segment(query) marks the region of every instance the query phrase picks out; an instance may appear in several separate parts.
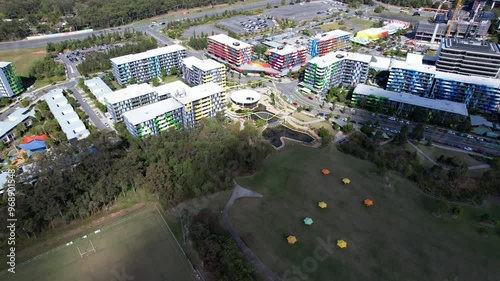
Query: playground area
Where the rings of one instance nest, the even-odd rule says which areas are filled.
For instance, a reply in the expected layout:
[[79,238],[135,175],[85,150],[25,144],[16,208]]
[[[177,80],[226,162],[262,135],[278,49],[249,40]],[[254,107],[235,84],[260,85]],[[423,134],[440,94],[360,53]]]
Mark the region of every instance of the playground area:
[[177,244],[161,214],[155,207],[131,215],[59,247],[16,267],[16,274],[1,273],[0,279],[13,281],[76,280],[82,281],[91,280],[168,280],[191,281],[196,280],[194,271]]
[[500,217],[500,207],[492,205],[475,208],[463,205],[461,215],[453,218],[449,212],[438,217],[434,215],[443,203],[422,193],[413,183],[390,172],[385,178],[376,173],[376,168],[373,164],[342,153],[331,147],[324,149],[309,148],[289,141],[284,149],[271,155],[260,170],[251,177],[238,178],[237,182],[241,186],[263,194],[263,198],[246,198],[237,200],[230,211],[231,221],[242,239],[263,262],[284,280],[330,280],[334,275],[336,280],[409,280],[491,280],[497,280],[500,273],[500,236],[497,228],[488,228],[488,238],[478,233],[478,229],[483,227],[478,220],[484,212],[497,221]]

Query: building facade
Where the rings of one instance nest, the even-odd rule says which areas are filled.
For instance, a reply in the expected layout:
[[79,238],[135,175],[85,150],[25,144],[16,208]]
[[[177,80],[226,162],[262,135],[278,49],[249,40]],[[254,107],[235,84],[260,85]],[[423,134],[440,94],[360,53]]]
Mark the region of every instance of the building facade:
[[182,59],[186,57],[186,50],[183,46],[177,45],[168,46],[151,50],[137,54],[128,55],[111,59],[113,74],[117,82],[121,85],[129,84],[131,79],[135,79],[137,83],[145,82],[157,77],[162,76],[162,71],[170,72],[173,67],[180,69]]
[[462,103],[466,104],[469,108],[477,109],[481,111],[496,112],[500,109],[500,80],[491,78],[472,76],[468,76],[442,72],[437,72],[435,78],[434,86],[428,97],[436,99],[445,100]]
[[[486,39],[488,35],[488,31],[492,21],[487,20],[475,21],[470,21],[456,20],[451,32],[451,37],[453,38],[478,40],[482,40]],[[431,23],[426,21],[422,21],[418,23],[418,25],[415,34],[415,40],[427,41],[436,42],[440,42],[445,39],[448,28],[448,23]]]
[[304,79],[300,85],[309,89],[315,93],[324,94],[333,86],[354,86],[360,83],[365,83],[368,77],[369,64],[373,56],[368,55],[338,51],[339,52],[330,53],[324,56],[314,58],[307,63]]
[[297,67],[301,67],[307,63],[307,47],[299,45],[295,46],[289,45],[281,46],[269,50],[269,63],[273,69],[280,71]]
[[228,63],[232,65],[239,66],[251,61],[253,54],[253,49],[251,45],[223,34],[216,34],[218,35],[209,36],[208,39],[207,51],[209,55],[213,58],[224,63]]
[[171,95],[167,99],[129,111],[123,114],[127,129],[132,135],[143,138],[150,135],[155,135],[172,128],[176,129],[183,128],[192,128],[203,118],[215,117],[218,112],[224,112],[226,107],[226,97],[224,88],[214,82],[211,82],[190,88],[182,87],[176,88],[176,84],[170,87]]
[[143,83],[145,84],[139,84],[129,85],[127,88],[121,89],[103,96],[105,101],[108,113],[110,113],[112,119],[116,122],[123,122],[123,113],[148,104],[154,103],[159,101],[159,96],[157,92],[150,85]]
[[16,75],[15,69],[13,63],[9,62],[0,62],[0,97],[4,97],[9,98],[21,94],[24,90],[20,77]]
[[170,98],[165,100],[129,111],[123,114],[125,124],[128,131],[134,136],[142,139],[145,137],[152,135],[156,135],[164,131],[171,129],[179,129],[181,126],[183,112],[182,105],[173,98]]
[[400,93],[389,91],[377,87],[369,86],[364,84],[360,84],[353,90],[352,102],[360,107],[367,108],[381,112],[395,113],[399,116],[407,117],[417,108],[427,113],[428,118],[432,118],[433,114],[440,114],[441,116],[458,117],[461,121],[468,117],[468,112],[465,104],[443,100],[432,99],[406,93]]
[[205,60],[201,60],[195,57],[187,57],[182,60],[182,71],[183,79],[187,84],[195,86],[212,82],[216,83],[222,87],[226,87],[227,78],[226,75],[226,69],[225,65],[214,60],[210,59]]
[[20,107],[13,111],[5,120],[0,121],[0,139],[3,143],[7,144],[11,142],[16,139],[14,132],[15,127],[22,123],[26,128],[30,127],[32,124],[31,117],[35,117],[35,111]]
[[331,52],[338,51],[347,50],[351,48],[350,40],[353,36],[352,33],[340,30],[334,30],[329,32],[318,34],[312,38],[308,42],[308,54],[314,57],[319,56],[323,56]]
[[466,75],[471,75],[496,78],[500,78],[500,45],[495,43],[486,42],[470,41],[451,39],[447,39],[441,42],[437,55],[436,67],[438,71],[454,73]]
[[394,60],[391,63],[389,70],[390,70],[388,81],[386,88],[388,91],[401,92],[413,94],[421,96],[427,95],[432,89],[436,68],[433,66],[418,64],[412,64],[404,61]]

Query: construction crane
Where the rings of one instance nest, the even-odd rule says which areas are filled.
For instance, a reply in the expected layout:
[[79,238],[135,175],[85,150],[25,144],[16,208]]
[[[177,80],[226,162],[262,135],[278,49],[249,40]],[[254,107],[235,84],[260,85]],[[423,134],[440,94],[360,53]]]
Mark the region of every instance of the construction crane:
[[451,36],[451,32],[453,28],[453,26],[457,18],[459,12],[461,8],[461,6],[462,0],[457,0],[456,2],[456,6],[454,10],[452,18],[448,23],[448,27],[445,38],[449,38]]

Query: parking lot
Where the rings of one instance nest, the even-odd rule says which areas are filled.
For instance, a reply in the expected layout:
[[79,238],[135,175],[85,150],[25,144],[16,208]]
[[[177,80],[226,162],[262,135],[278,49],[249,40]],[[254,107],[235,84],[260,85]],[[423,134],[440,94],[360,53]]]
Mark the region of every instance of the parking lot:
[[297,23],[303,21],[310,21],[317,17],[325,17],[329,9],[336,7],[343,7],[337,4],[331,3],[326,4],[322,2],[311,2],[305,3],[303,2],[298,4],[282,6],[277,8],[270,9],[265,12],[265,15],[271,16],[279,19],[283,19],[285,18],[293,20]]
[[240,16],[222,20],[215,23],[229,29],[237,34],[258,32],[270,28],[275,27],[275,23],[270,17],[266,17],[262,15],[263,16]]
[[226,33],[228,33],[222,30],[217,28],[211,24],[203,24],[205,25],[194,26],[189,28],[182,33],[182,37],[188,38],[192,37],[194,34],[199,35],[202,33],[207,34],[210,36],[213,34]]

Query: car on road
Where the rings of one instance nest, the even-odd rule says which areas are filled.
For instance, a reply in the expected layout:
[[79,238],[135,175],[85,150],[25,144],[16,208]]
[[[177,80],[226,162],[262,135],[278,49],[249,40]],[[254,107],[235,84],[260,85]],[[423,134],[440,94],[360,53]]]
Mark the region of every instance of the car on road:
[[292,104],[297,107],[298,105],[298,103],[297,102],[293,102]]
[[463,149],[467,151],[472,151],[472,148],[467,146],[463,147]]
[[392,117],[387,118],[389,119],[387,120],[396,121],[396,118],[391,116]]
[[108,123],[104,123],[107,128],[109,128],[109,124]]
[[311,96],[308,97],[309,100],[313,100],[313,97]]

